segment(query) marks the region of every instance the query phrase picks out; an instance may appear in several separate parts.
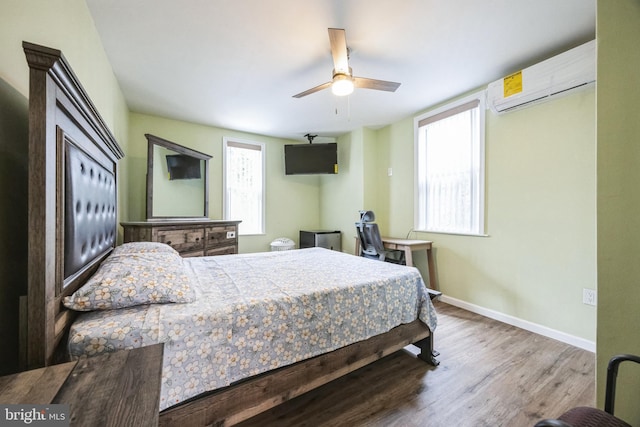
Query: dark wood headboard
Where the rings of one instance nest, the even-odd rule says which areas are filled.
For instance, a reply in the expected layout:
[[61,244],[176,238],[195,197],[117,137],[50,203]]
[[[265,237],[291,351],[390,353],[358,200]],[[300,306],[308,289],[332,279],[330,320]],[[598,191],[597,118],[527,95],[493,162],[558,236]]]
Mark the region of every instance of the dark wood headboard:
[[62,306],[62,299],[80,287],[115,246],[117,223],[117,162],[124,154],[60,51],[23,41],[23,47],[30,70],[29,117],[29,170],[28,201],[29,207],[27,329],[25,367],[29,369],[53,364],[65,360],[64,337],[73,318],[73,313]]

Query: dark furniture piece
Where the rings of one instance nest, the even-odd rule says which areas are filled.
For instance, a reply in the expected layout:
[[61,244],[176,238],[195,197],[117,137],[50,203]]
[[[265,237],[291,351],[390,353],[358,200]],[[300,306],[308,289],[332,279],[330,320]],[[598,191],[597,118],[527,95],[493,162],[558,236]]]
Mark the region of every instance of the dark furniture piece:
[[404,251],[393,249],[386,249],[382,241],[378,226],[377,224],[372,222],[376,219],[373,211],[364,211],[359,211],[360,216],[360,220],[355,223],[361,250],[361,256],[373,259],[400,264],[406,264]]
[[557,419],[551,419],[543,420],[535,424],[535,427],[631,427],[629,424],[614,416],[614,409],[617,375],[619,366],[622,362],[631,361],[640,364],[640,357],[633,355],[623,354],[612,357],[608,363],[605,396],[605,405],[604,410],[588,407],[580,407],[574,408],[564,413]]
[[299,233],[299,249],[315,247],[321,247],[332,250],[341,251],[341,232],[337,230],[301,230]]
[[120,351],[32,370],[0,378],[0,401],[4,404],[38,405],[61,404],[69,405],[67,414],[70,426],[158,426],[163,349],[162,343],[136,349]]
[[65,334],[76,315],[63,307],[62,300],[83,285],[112,250],[116,243],[117,162],[124,154],[59,50],[24,42],[23,47],[30,70],[29,109],[29,170],[28,193],[29,212],[28,263],[27,329],[24,368],[33,369],[64,361]]
[[197,256],[207,256],[233,254],[238,254],[238,236],[237,232],[239,221],[209,220],[201,220],[197,221],[155,221],[125,222],[121,223],[124,230],[124,243],[145,241],[166,243],[171,246],[184,257]]

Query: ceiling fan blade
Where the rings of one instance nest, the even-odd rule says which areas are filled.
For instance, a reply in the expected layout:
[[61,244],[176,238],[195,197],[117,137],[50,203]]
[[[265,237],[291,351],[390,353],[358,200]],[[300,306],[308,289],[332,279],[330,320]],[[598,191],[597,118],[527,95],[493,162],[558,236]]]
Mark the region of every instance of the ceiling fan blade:
[[327,82],[302,92],[292,96],[295,98],[300,98],[314,93],[327,88],[331,86],[332,82]]
[[378,90],[393,92],[395,92],[401,83],[373,79],[358,77],[354,77],[354,84],[356,88],[362,88]]
[[329,28],[328,30],[329,34],[331,49],[334,65],[334,72],[337,73],[350,74],[348,60],[348,54],[345,30],[343,29]]

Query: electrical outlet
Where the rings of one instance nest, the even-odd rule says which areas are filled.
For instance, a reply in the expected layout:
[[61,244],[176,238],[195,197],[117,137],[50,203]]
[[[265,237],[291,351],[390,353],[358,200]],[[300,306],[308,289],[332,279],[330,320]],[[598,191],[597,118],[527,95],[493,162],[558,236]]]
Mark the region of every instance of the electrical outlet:
[[236,236],[235,232],[233,231],[227,231],[226,238],[228,239],[235,238]]
[[591,289],[583,288],[583,303],[589,305],[596,306],[597,302],[597,295],[595,290]]

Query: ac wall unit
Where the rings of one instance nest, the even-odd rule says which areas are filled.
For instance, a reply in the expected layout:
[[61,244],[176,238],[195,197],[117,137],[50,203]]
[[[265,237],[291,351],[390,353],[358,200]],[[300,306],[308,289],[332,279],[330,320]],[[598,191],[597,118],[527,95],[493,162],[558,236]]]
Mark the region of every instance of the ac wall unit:
[[594,40],[517,72],[489,84],[487,91],[487,105],[495,112],[499,114],[511,111],[541,102],[569,91],[587,86],[596,81],[595,40]]

